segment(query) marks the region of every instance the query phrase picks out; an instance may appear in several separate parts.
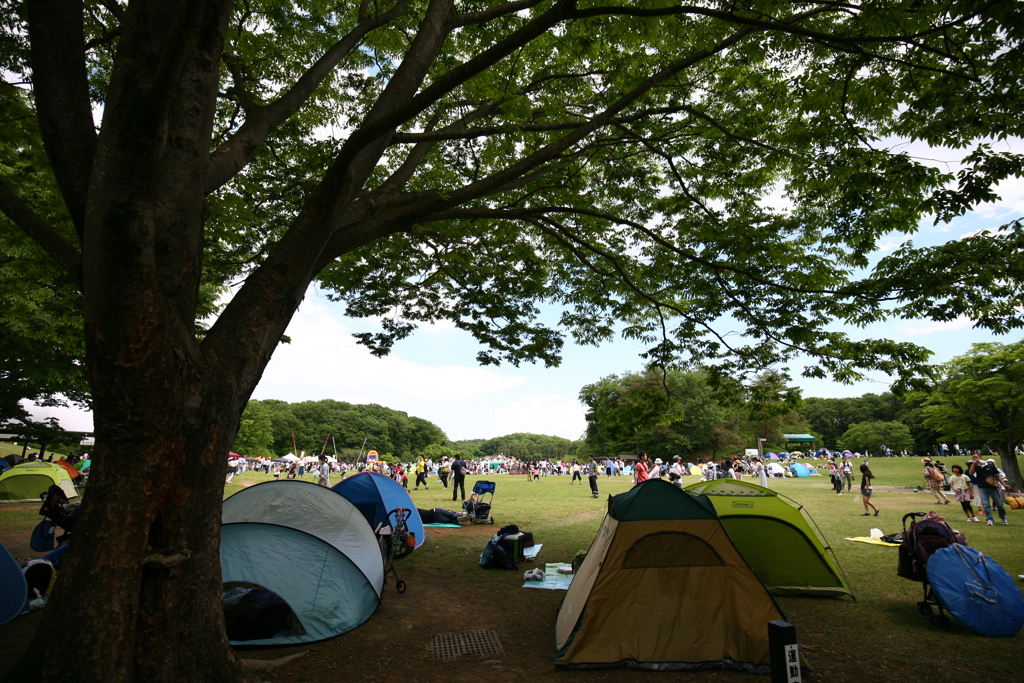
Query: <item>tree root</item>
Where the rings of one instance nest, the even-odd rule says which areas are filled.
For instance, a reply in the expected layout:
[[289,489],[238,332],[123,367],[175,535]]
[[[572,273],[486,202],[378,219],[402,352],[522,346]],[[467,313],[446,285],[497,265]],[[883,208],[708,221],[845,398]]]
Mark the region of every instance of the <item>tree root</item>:
[[291,661],[308,653],[308,651],[304,651],[276,659],[267,660],[257,659],[240,659],[241,664],[247,669],[253,671],[271,671]]

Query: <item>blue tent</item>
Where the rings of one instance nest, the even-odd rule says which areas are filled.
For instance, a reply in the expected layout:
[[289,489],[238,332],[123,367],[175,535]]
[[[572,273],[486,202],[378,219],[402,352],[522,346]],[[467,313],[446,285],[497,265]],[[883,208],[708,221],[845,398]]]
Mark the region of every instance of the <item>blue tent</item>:
[[230,641],[237,645],[286,645],[323,640],[346,632],[362,623],[371,616],[379,602],[384,579],[383,558],[374,532],[354,504],[327,488],[298,480],[268,481],[239,491],[224,501],[221,534],[222,582],[254,584],[273,593],[290,607],[298,624],[273,636]]
[[779,456],[773,452],[769,452],[767,455],[769,459],[778,460]]
[[364,472],[344,479],[332,489],[354,504],[367,520],[371,527],[375,529],[379,523],[394,524],[394,519],[387,521],[388,513],[398,508],[404,508],[412,513],[407,522],[409,530],[414,534],[417,549],[425,542],[426,536],[422,521],[410,496],[400,484],[388,477],[376,473]]
[[16,560],[4,546],[0,543],[0,624],[3,624],[21,613],[25,606],[27,595],[27,585],[23,574]]
[[927,577],[939,602],[959,621],[981,635],[989,637],[1011,637],[1017,634],[1024,625],[1024,600],[1012,577],[996,562],[976,549],[958,544],[953,544],[935,552],[926,565]]
[[795,463],[789,466],[789,470],[797,477],[809,477],[810,473],[809,469],[804,465],[799,463]]

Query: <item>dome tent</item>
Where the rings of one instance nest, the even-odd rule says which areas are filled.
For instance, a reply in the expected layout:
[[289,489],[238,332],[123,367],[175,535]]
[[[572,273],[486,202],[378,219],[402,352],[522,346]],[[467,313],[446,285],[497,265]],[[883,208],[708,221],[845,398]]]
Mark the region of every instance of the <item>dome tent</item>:
[[52,485],[59,485],[69,500],[74,499],[79,495],[68,473],[61,466],[46,462],[36,461],[16,465],[0,474],[0,503],[41,502],[41,496],[47,492]]
[[267,482],[242,490],[225,500],[222,515],[221,548],[222,582],[256,584],[274,593],[290,607],[304,632],[232,642],[237,645],[283,645],[318,641],[345,633],[368,619],[379,603],[384,577],[383,561],[376,537],[361,513],[351,502],[327,488],[308,482],[287,480]]
[[747,481],[726,479],[692,485],[685,488],[691,493],[705,495],[715,508],[732,541],[764,585],[773,595],[807,595],[832,596],[853,595],[828,545],[816,536],[808,522],[809,517],[803,507],[784,500],[777,492]]
[[602,668],[614,666],[660,670],[734,669],[763,674],[770,673],[767,623],[785,617],[730,540],[711,503],[703,496],[694,496],[663,480],[650,480],[609,499],[609,509],[599,531],[557,612],[555,664],[575,668]]
[[331,489],[346,498],[356,506],[374,530],[379,523],[394,524],[394,520],[387,521],[388,513],[398,508],[408,509],[411,513],[407,522],[409,530],[415,537],[417,549],[425,542],[426,536],[422,521],[410,496],[401,485],[387,476],[370,472],[364,472],[345,478]]

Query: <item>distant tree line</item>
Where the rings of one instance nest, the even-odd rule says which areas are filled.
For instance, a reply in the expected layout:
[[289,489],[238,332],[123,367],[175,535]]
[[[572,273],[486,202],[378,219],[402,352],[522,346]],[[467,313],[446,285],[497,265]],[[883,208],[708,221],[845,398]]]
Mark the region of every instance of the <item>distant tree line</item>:
[[[445,432],[430,421],[376,404],[356,404],[327,399],[289,404],[279,400],[249,400],[232,450],[251,457],[277,457],[293,451],[292,434],[295,439],[295,448],[308,454],[319,454],[323,448],[331,455],[336,447],[339,457],[350,460],[357,456],[364,443],[366,449],[403,460],[409,460],[432,444],[442,445],[448,442]],[[329,433],[333,440],[326,440]]]
[[799,390],[787,385],[786,376],[779,373],[765,373],[746,386],[715,384],[700,372],[650,370],[605,377],[582,388],[579,399],[587,408],[587,433],[579,454],[602,457],[645,450],[652,458],[699,454],[716,457],[756,446],[758,438],[764,438],[767,451],[787,448],[784,433],[809,433],[818,438],[812,448],[847,449],[878,454],[883,445],[895,452],[929,453],[941,442],[958,443],[965,449],[991,449],[1003,455],[1002,466],[1012,483],[1020,479],[1018,463],[1011,455],[1024,443],[1024,341],[1010,344],[975,344],[968,353],[931,368],[915,391],[863,395],[855,398],[801,398]]

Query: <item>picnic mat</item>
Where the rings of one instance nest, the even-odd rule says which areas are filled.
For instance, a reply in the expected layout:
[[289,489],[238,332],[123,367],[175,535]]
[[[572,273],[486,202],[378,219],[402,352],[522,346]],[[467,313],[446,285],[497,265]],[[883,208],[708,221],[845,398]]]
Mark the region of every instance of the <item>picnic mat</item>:
[[432,527],[453,528],[461,528],[461,525],[457,524],[432,523],[430,524],[423,524],[424,527]]
[[849,538],[843,538],[845,540],[870,544],[877,545],[895,547],[899,547],[900,543],[888,543],[879,539],[868,537],[855,537]]
[[526,560],[530,561],[535,560],[543,544],[536,544],[530,547],[524,548],[523,552]]
[[564,575],[558,573],[557,568],[566,564],[564,563],[546,563],[544,570],[546,579],[543,581],[526,581],[522,587],[527,588],[551,589],[555,590],[568,590],[570,584],[574,575]]

